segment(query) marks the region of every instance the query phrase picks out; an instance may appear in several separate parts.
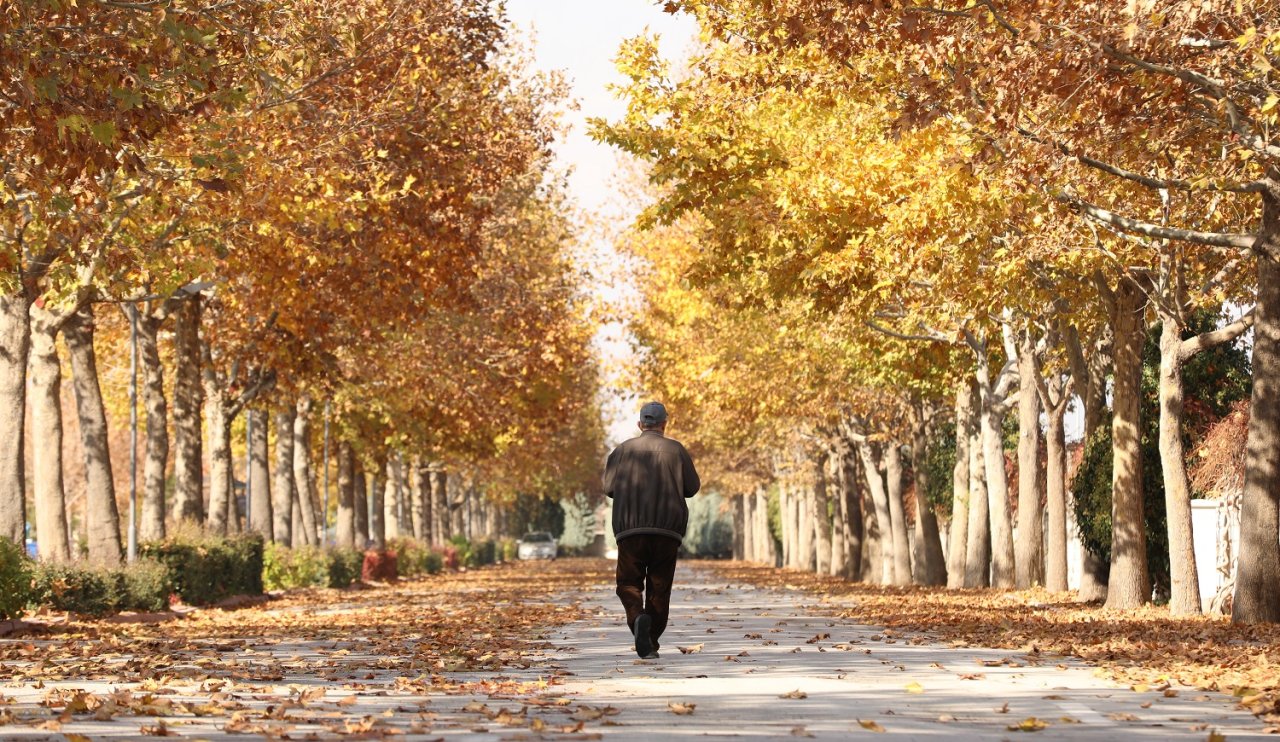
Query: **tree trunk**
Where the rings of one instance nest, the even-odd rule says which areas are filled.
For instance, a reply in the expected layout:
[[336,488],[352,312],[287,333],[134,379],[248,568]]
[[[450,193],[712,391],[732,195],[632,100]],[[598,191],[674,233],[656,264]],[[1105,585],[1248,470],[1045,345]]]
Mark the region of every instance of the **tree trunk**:
[[163,367],[159,350],[158,336],[161,320],[147,315],[138,315],[138,347],[143,377],[143,400],[146,413],[146,432],[142,502],[139,523],[139,538],[142,542],[163,540],[166,533],[166,510],[165,497],[169,450],[168,421],[168,405],[165,393]]
[[208,364],[209,357],[207,348],[203,358],[206,364],[203,370],[205,407],[205,419],[207,424],[210,483],[207,516],[207,529],[216,534],[225,534],[232,530],[233,495],[232,488],[233,477],[231,454],[231,422],[226,413],[226,406],[217,376]]
[[274,483],[271,489],[272,497],[272,540],[281,545],[291,545],[294,541],[294,529],[301,525],[293,520],[293,511],[295,482],[293,470],[294,424],[296,409],[289,404],[277,410],[275,415],[276,429]]
[[843,447],[840,459],[842,468],[841,477],[844,483],[842,490],[844,519],[843,524],[846,559],[846,568],[843,576],[851,580],[860,580],[864,578],[861,560],[864,524],[862,515],[863,491],[856,457],[851,449]]
[[769,531],[767,508],[767,494],[763,489],[758,487],[751,497],[753,501],[751,511],[753,518],[752,532],[754,541],[753,545],[754,559],[763,564],[774,566],[774,552],[772,540],[772,536]]
[[948,540],[947,588],[964,588],[968,542],[970,490],[970,477],[969,468],[970,458],[969,443],[975,433],[974,412],[975,391],[971,380],[963,380],[958,384],[955,404],[956,438],[956,458],[953,470],[952,493],[953,499]]
[[908,585],[912,583],[912,573],[910,559],[910,545],[905,514],[905,510],[901,448],[897,442],[891,442],[885,447],[884,456],[886,468],[885,475],[887,486],[889,513],[892,525],[893,555],[893,585]]
[[1067,486],[1066,480],[1067,466],[1067,453],[1065,437],[1065,414],[1068,407],[1063,403],[1048,414],[1047,449],[1047,505],[1048,525],[1045,576],[1046,589],[1055,592],[1067,591],[1067,537],[1066,526]]
[[1254,248],[1257,255],[1257,302],[1255,313],[1251,410],[1247,440],[1245,481],[1242,498],[1239,564],[1231,619],[1237,623],[1280,622],[1280,204],[1273,193],[1263,193],[1262,234]]
[[928,492],[930,485],[926,463],[928,448],[928,439],[923,409],[918,409],[914,426],[911,452],[916,496],[917,523],[915,537],[917,560],[915,583],[928,586],[944,586],[947,581],[947,569],[942,550],[937,518],[932,505],[929,501]]
[[411,505],[412,533],[415,540],[422,542],[429,540],[429,515],[427,511],[429,487],[429,476],[420,457],[415,455],[410,458],[409,465],[409,472],[411,488]]
[[870,490],[870,478],[865,475],[865,467],[861,467],[864,472],[863,483],[864,491],[861,501],[864,529],[859,570],[863,580],[872,584],[885,584],[883,566],[885,558],[880,526],[877,520],[875,499]]
[[378,550],[386,549],[386,537],[384,515],[384,485],[380,477],[386,470],[385,463],[378,462],[366,472],[366,480],[368,484],[368,518],[369,538],[371,542],[371,548]]
[[356,535],[354,501],[355,503],[354,454],[348,441],[340,440],[337,453],[338,463],[338,494],[336,528],[336,544],[338,548],[356,548]]
[[201,410],[203,403],[203,392],[199,335],[201,319],[201,299],[197,296],[182,302],[175,319],[174,342],[175,375],[173,412],[175,471],[175,486],[174,509],[176,519],[200,523],[204,521]]
[[[979,426],[973,430],[969,443],[969,517],[967,533],[964,588],[986,587],[990,585],[991,539],[989,510],[990,502],[987,491],[985,459],[982,442],[984,436]],[[985,417],[983,413],[977,411],[978,417]]]
[[30,347],[29,351],[31,422],[31,432],[33,440],[33,482],[38,554],[42,561],[65,562],[71,559],[68,531],[62,457],[63,437],[61,397],[61,362],[57,349],[56,340],[61,318],[33,303],[30,308]]
[[303,545],[315,545],[319,543],[317,524],[317,512],[316,496],[312,473],[311,448],[311,416],[313,404],[309,397],[303,396],[297,400],[293,429],[293,457],[292,466],[301,519],[300,525]]
[[355,480],[353,506],[355,537],[356,548],[363,550],[369,548],[369,531],[368,516],[369,484],[367,480],[362,462],[357,459],[353,461]]
[[1002,426],[1005,413],[1001,406],[985,404],[981,419],[982,450],[987,489],[990,526],[991,570],[991,586],[999,588],[1006,588],[1015,586],[1015,560],[1010,506],[1002,436]]
[[248,413],[251,430],[248,453],[250,461],[249,487],[251,494],[249,521],[249,530],[268,539],[274,539],[274,503],[271,482],[269,438],[270,415],[266,409],[249,409]]
[[[410,465],[405,459],[402,453],[397,453],[395,470],[398,499],[396,511],[398,532],[400,536],[407,538],[413,536],[413,501]],[[493,527],[489,519],[489,510],[486,506],[485,536],[493,535]]]
[[1040,457],[1040,420],[1041,406],[1039,396],[1035,391],[1040,374],[1033,334],[1029,330],[1021,333],[1017,362],[1021,389],[1018,402],[1019,432],[1017,453],[1019,465],[1018,478],[1018,537],[1016,545],[1015,576],[1016,587],[1025,589],[1043,583],[1043,517],[1041,487],[1043,480]]
[[831,505],[833,512],[831,535],[830,576],[844,576],[848,571],[847,533],[845,527],[847,523],[845,496],[847,484],[844,480],[843,459],[837,447],[828,457],[825,471],[830,487]]
[[781,553],[782,567],[791,568],[794,558],[793,540],[794,528],[789,521],[791,520],[790,499],[786,488],[780,482],[776,482],[778,497],[778,515],[781,538]]
[[[1075,389],[1083,410],[1084,424],[1084,440],[1089,440],[1102,422],[1106,404],[1106,379],[1110,364],[1109,356],[1105,349],[1107,342],[1106,338],[1091,344],[1087,355],[1076,328],[1070,327],[1065,338]],[[1087,549],[1081,546],[1082,565],[1078,595],[1083,602],[1104,600],[1107,593],[1107,575],[1108,565]]]
[[1112,321],[1115,340],[1113,410],[1113,484],[1111,563],[1106,607],[1117,609],[1134,609],[1150,601],[1151,591],[1147,565],[1143,499],[1140,408],[1142,367],[1141,353],[1145,338],[1145,321],[1146,295],[1133,279],[1124,277],[1116,288]]
[[389,456],[384,469],[385,479],[383,507],[383,514],[384,530],[386,539],[395,539],[401,534],[399,526],[400,520],[399,515],[402,510],[400,502],[401,492],[399,484],[398,466],[394,454]]
[[442,546],[449,538],[449,513],[447,493],[447,472],[439,468],[435,468],[430,473],[430,483],[432,522],[432,540],[433,544]]
[[747,515],[743,496],[735,496],[730,498],[730,504],[732,515],[733,532],[732,545],[732,559],[736,561],[746,561],[746,555],[745,547],[747,538],[746,527]]
[[[874,509],[876,527],[874,536],[867,534],[873,540],[871,551],[874,557],[878,552],[879,564],[871,563],[872,571],[877,575],[876,582],[888,585],[897,583],[895,577],[897,558],[895,553],[896,541],[890,507],[889,495],[871,444],[867,443],[858,443],[857,448]],[[906,580],[909,584],[909,573]]]
[[20,545],[24,543],[26,526],[25,485],[25,417],[27,368],[30,339],[28,308],[30,304],[24,291],[0,295],[0,536]]
[[832,547],[832,530],[827,470],[829,462],[829,454],[822,449],[815,460],[815,481],[813,491],[813,500],[816,554],[815,567],[818,574],[827,575],[832,573],[831,565]]
[[1169,608],[1171,615],[1192,615],[1202,613],[1198,575],[1195,561],[1191,513],[1191,489],[1182,442],[1183,402],[1183,388],[1180,327],[1177,318],[1161,310],[1159,399],[1160,403],[1159,432],[1159,449],[1165,494],[1171,586]]
[[114,566],[121,563],[123,556],[120,535],[120,528],[108,442],[107,422],[99,382],[94,345],[94,321],[92,305],[86,305],[67,322],[64,333],[71,359],[75,395],[85,462],[86,484],[86,519],[89,559],[96,566]]

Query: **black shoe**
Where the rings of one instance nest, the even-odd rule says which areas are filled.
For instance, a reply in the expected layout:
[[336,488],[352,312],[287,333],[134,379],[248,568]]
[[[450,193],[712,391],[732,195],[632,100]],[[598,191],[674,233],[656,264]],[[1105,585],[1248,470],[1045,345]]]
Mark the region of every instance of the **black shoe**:
[[648,658],[648,655],[655,654],[652,644],[652,640],[650,634],[652,623],[652,617],[647,614],[642,614],[636,618],[635,623],[634,635],[635,639],[635,649],[638,656],[642,658]]
[[658,651],[653,651],[648,654],[642,657],[642,659],[649,660],[655,660],[660,659]]

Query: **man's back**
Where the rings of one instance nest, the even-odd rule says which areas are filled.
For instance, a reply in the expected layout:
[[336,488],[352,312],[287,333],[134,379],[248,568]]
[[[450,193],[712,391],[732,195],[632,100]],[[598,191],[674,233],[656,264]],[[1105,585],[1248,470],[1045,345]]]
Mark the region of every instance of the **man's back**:
[[657,430],[646,430],[642,434],[619,445],[608,457],[604,480],[605,493],[614,499],[613,528],[617,539],[639,534],[653,534],[669,536],[678,540],[683,538],[687,525],[688,511],[685,499],[696,494],[700,487],[700,481],[687,450],[678,441],[665,437]]

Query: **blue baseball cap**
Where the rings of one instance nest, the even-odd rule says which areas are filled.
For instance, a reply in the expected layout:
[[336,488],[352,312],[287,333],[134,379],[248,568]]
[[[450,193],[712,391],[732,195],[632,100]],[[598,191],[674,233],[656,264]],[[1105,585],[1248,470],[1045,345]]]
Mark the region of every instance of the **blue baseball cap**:
[[666,409],[662,403],[658,402],[650,402],[643,405],[640,412],[640,423],[648,425],[660,424],[666,422],[668,417]]

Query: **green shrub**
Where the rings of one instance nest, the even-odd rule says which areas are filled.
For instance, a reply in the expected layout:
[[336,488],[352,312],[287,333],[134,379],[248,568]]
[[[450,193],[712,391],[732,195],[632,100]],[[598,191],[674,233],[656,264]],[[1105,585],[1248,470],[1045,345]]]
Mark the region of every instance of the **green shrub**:
[[410,538],[396,539],[389,547],[397,553],[398,565],[398,572],[401,577],[409,577],[422,574],[437,574],[443,567],[443,557],[424,543]]
[[235,595],[260,595],[263,591],[264,543],[260,536],[250,535],[231,537],[210,536],[187,530],[178,532],[163,541],[142,544],[142,555],[156,559],[167,567],[174,580],[175,589],[185,603],[195,605],[208,605]]
[[31,601],[34,605],[47,606],[55,610],[72,612],[92,616],[107,615],[115,610],[116,596],[123,591],[123,586],[117,584],[116,576],[105,570],[93,569],[71,564],[39,563],[33,573]]
[[26,553],[23,545],[17,544],[5,538],[0,538],[0,619],[14,619],[20,617],[30,598],[33,565]]
[[362,551],[351,548],[330,549],[328,556],[327,586],[333,588],[345,588],[360,580],[364,556]]
[[508,562],[516,561],[518,557],[518,543],[515,539],[503,538],[500,543],[501,561]]
[[[1108,420],[1098,428],[1086,444],[1082,459],[1071,485],[1078,532],[1083,546],[1105,564],[1110,562],[1112,531],[1112,486],[1113,456],[1110,424]],[[1156,436],[1144,435],[1142,442],[1142,479],[1148,568],[1153,589],[1159,594],[1166,596],[1170,583],[1168,540],[1163,479]]]
[[165,565],[153,559],[140,559],[120,570],[122,594],[117,609],[150,612],[160,612],[168,609],[171,595],[175,592],[175,584],[173,576]]
[[471,568],[494,564],[497,557],[497,544],[492,540],[487,539],[471,543],[463,563],[468,567]]
[[329,582],[329,572],[330,560],[325,552],[315,546],[306,546],[291,548],[273,542],[265,544],[263,560],[263,583],[265,588],[272,590],[327,586]]
[[36,566],[31,581],[30,601],[34,605],[46,606],[58,611],[67,611],[90,616],[101,616],[124,611],[138,611],[151,612],[167,610],[174,584],[170,571],[162,564],[152,559],[145,559],[125,567],[114,569],[103,569],[74,564],[41,563]]
[[454,535],[449,541],[445,548],[446,561],[447,565],[451,560],[449,558],[452,553],[452,569],[470,565],[472,544],[464,535]]

